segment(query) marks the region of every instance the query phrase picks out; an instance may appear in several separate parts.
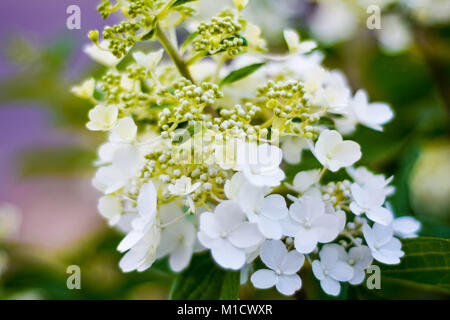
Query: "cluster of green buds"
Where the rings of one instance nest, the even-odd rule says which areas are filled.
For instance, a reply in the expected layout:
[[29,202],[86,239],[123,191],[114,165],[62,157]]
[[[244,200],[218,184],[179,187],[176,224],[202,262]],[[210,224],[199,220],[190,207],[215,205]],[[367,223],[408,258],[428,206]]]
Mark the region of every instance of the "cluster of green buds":
[[173,84],[171,88],[163,88],[158,94],[161,96],[169,96],[174,98],[176,105],[172,108],[164,108],[159,114],[159,125],[163,130],[171,132],[181,123],[183,122],[195,120],[206,120],[208,115],[203,113],[204,107],[210,107],[214,104],[216,100],[222,98],[223,94],[219,89],[218,85],[214,84],[215,83],[204,82],[199,85],[192,84],[192,82],[184,78],[182,78]]
[[[309,139],[315,139],[320,130],[314,125],[318,122],[320,118],[319,114],[313,112],[306,97],[304,88],[300,81],[293,80],[276,82],[269,80],[266,85],[259,87],[257,95],[267,99],[265,106],[273,112],[274,117],[282,120],[281,125],[278,130],[285,133],[291,133]],[[269,122],[271,125],[273,122]]]
[[240,34],[243,28],[242,24],[234,18],[232,13],[226,12],[222,15],[217,17],[213,17],[209,23],[200,23],[197,29],[198,35],[197,39],[193,42],[194,50],[200,52],[204,52],[208,55],[213,55],[218,53],[225,52],[230,56],[235,56],[245,51],[248,42]]
[[330,203],[334,208],[336,210],[340,210],[344,207],[348,207],[349,199],[350,201],[351,191],[350,189],[351,183],[349,180],[342,180],[344,181],[333,182],[327,183],[329,184],[323,186],[321,192],[322,190],[322,198],[326,203]]

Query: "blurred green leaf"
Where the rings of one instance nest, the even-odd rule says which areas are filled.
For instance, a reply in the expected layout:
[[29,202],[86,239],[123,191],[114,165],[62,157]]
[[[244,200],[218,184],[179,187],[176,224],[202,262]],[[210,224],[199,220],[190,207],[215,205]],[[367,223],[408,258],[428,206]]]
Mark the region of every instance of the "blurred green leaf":
[[19,168],[21,175],[25,177],[34,176],[82,173],[88,171],[92,168],[92,164],[96,156],[95,152],[91,149],[86,149],[76,146],[65,146],[46,149],[40,149],[27,151],[20,156]]
[[403,248],[405,255],[402,259],[399,265],[392,266],[382,265],[381,269],[382,283],[391,282],[407,285],[418,289],[441,292],[446,294],[450,294],[450,240],[446,239],[427,237],[418,237],[420,238],[406,239],[402,240]]
[[235,82],[244,78],[248,76],[256,71],[266,63],[256,63],[241,68],[233,71],[231,72],[220,81],[221,86],[229,84]]
[[189,2],[198,1],[196,0],[178,0],[174,2],[171,7],[174,7],[179,6],[185,4]]
[[188,269],[182,273],[177,277],[171,290],[171,299],[176,300],[211,300],[215,299],[228,300],[238,299],[239,294],[240,280],[239,272],[226,271],[218,267],[212,260],[209,253],[194,256]]

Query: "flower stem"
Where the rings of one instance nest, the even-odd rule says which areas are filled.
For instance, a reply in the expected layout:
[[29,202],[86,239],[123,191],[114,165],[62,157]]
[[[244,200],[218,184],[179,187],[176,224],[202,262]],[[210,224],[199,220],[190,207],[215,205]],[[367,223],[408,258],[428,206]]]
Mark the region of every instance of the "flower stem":
[[187,79],[194,83],[194,81],[191,75],[185,62],[180,56],[177,51],[171,43],[164,32],[161,28],[159,24],[156,27],[156,36],[158,40],[159,40],[170,57],[176,66],[181,75],[185,77]]
[[325,174],[327,170],[327,168],[325,167],[323,167],[319,174],[317,181],[318,184],[322,178]]

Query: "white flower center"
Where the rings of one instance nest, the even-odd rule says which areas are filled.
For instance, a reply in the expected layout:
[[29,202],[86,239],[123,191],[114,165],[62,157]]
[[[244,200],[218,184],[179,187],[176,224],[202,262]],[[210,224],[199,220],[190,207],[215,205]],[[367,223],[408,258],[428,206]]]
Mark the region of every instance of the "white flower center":
[[220,234],[221,239],[222,238],[226,238],[228,236],[228,232],[224,231],[223,230]]

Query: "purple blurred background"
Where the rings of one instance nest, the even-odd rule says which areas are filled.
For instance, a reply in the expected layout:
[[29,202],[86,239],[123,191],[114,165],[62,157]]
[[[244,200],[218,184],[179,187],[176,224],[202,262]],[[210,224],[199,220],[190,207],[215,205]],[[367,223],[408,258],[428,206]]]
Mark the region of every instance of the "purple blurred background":
[[[52,125],[52,114],[43,106],[31,101],[24,101],[0,103],[0,202],[9,202],[19,207],[23,215],[23,223],[17,240],[32,245],[57,248],[69,244],[99,227],[102,223],[95,210],[97,194],[90,185],[90,176],[80,177],[37,177],[20,179],[16,165],[18,154],[30,148],[49,147],[82,144],[84,139]],[[56,37],[68,37],[73,43],[74,53],[64,72],[68,79],[74,79],[92,63],[82,52],[82,45],[88,42],[86,35],[89,30],[101,27],[104,23],[96,9],[97,1],[87,0],[41,0],[37,1],[21,0],[1,0],[0,5],[0,41],[2,45],[0,51],[0,80],[5,80],[16,72],[19,66],[11,63],[6,56],[5,45],[13,35],[23,36],[33,44],[44,47]],[[69,15],[66,11],[69,5],[78,5],[81,9],[81,30],[68,30],[65,23]]]

